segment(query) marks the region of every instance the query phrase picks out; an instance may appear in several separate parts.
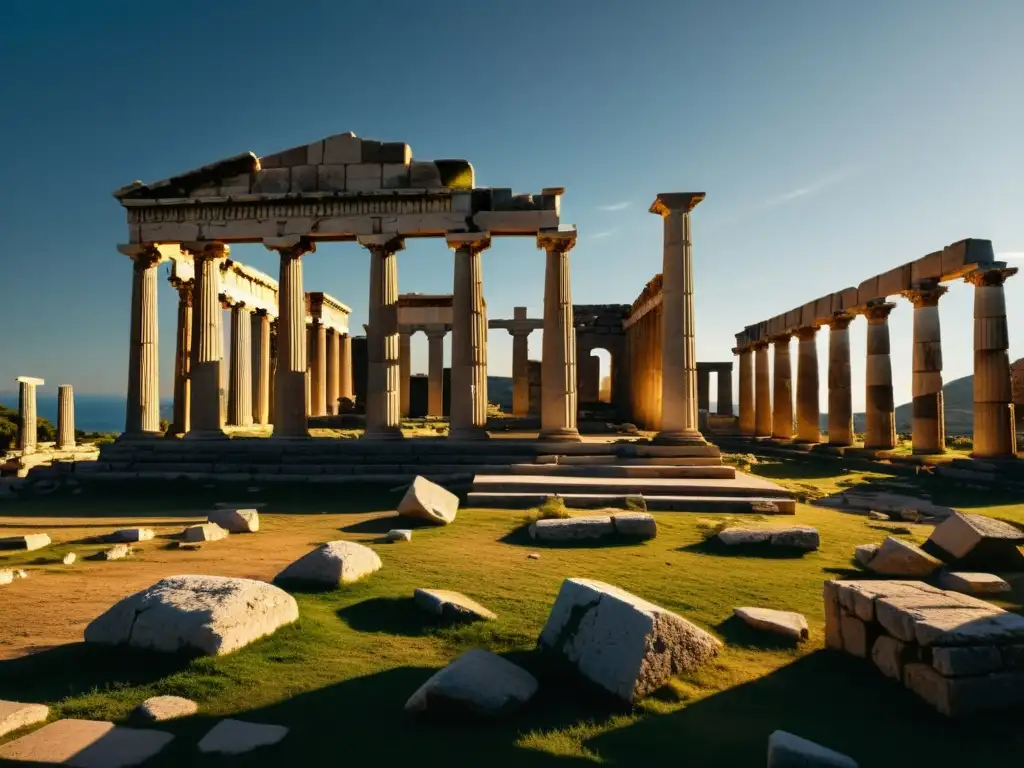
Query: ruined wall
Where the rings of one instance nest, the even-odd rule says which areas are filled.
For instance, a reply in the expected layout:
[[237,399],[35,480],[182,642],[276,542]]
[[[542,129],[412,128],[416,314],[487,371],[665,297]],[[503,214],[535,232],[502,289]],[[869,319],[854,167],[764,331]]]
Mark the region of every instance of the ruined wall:
[[1024,357],[1012,363],[1011,367],[1012,400],[1015,405],[1016,420],[1018,425],[1018,429],[1024,428]]
[[579,404],[598,402],[600,382],[599,359],[591,355],[592,350],[603,349],[609,353],[611,360],[611,402],[619,411],[623,419],[629,411],[628,384],[628,358],[626,350],[626,335],[623,324],[631,309],[630,305],[603,304],[599,305],[574,305],[574,324],[576,336],[577,371],[577,387]]
[[660,430],[662,371],[661,348],[662,324],[661,311],[662,274],[657,274],[646,285],[632,306],[625,321],[626,349],[626,366],[625,385],[626,408],[629,419],[640,428],[650,430]]

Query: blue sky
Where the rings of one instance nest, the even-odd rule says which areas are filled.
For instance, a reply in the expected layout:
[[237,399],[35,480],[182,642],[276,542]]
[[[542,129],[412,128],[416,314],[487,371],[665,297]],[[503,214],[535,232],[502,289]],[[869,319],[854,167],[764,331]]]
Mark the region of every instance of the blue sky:
[[[655,0],[639,3],[586,0],[482,2],[195,2],[15,2],[4,4],[0,36],[0,141],[4,147],[3,254],[0,260],[0,390],[10,389],[16,375],[34,375],[90,393],[125,392],[131,263],[115,249],[126,237],[124,214],[110,192],[133,179],[154,180],[250,149],[259,156],[350,129],[363,137],[408,142],[419,158],[462,157],[474,163],[479,186],[509,186],[522,193],[564,185],[563,222],[578,224],[581,239],[573,254],[573,292],[576,303],[630,303],[661,264],[661,226],[646,209],[660,191],[706,191],[693,220],[698,360],[730,359],[734,334],[746,326],[967,237],[991,238],[1000,253],[1024,253],[1024,56],[1024,2],[1005,0],[853,3]],[[517,304],[542,313],[543,258],[530,239],[504,239],[484,255],[484,289],[491,317],[508,317]],[[352,306],[356,326],[366,321],[368,258],[355,244],[330,244],[306,260],[306,290],[324,290]],[[946,380],[971,373],[972,289],[958,282],[941,302]],[[451,292],[452,258],[441,242],[415,241],[399,257],[400,291]],[[891,319],[896,402],[910,400],[911,310],[903,299]],[[170,393],[176,295],[161,281],[161,390]],[[1012,360],[1024,354],[1024,275],[1007,282]],[[491,332],[490,372],[509,374],[512,342],[506,332]],[[853,325],[855,407],[862,407],[864,320]],[[238,246],[235,258],[276,274],[276,260],[259,246]],[[414,341],[414,370],[426,370],[426,339]],[[540,357],[540,333],[531,336],[531,356]],[[820,338],[823,387],[827,331]]]

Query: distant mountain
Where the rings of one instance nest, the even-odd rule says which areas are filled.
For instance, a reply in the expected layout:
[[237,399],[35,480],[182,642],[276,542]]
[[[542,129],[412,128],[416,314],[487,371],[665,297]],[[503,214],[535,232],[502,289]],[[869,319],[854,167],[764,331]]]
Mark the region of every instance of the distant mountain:
[[[964,435],[969,436],[973,434],[973,374],[949,382],[943,386],[946,430],[947,435]],[[912,428],[912,403],[905,403],[895,408],[895,423],[897,432],[910,432]],[[864,432],[866,428],[865,415],[862,411],[853,415],[855,432]],[[823,414],[822,421],[823,428],[827,428],[827,414]]]

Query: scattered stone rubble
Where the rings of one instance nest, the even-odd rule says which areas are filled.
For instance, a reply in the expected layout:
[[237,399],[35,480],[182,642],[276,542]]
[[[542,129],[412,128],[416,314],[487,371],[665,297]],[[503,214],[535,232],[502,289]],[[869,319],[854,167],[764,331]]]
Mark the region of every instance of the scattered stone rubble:
[[817,529],[807,526],[792,526],[785,528],[769,528],[757,529],[728,527],[718,531],[716,538],[722,544],[729,546],[754,546],[763,545],[807,552],[817,550],[820,545],[820,537]]
[[380,569],[383,565],[378,555],[369,547],[353,542],[339,540],[327,543],[310,552],[288,566],[277,575],[274,582],[304,584],[332,587],[356,581]]
[[491,620],[496,619],[497,615],[472,599],[458,592],[446,590],[422,589],[417,588],[414,592],[414,600],[417,606],[434,615],[449,619],[478,619]]
[[612,511],[611,514],[582,516],[556,519],[543,519],[530,524],[529,531],[531,538],[541,541],[562,542],[592,539],[615,538],[642,540],[655,538],[657,534],[657,523],[653,516],[647,513]]
[[446,711],[453,707],[479,715],[498,716],[515,711],[532,698],[538,687],[536,679],[527,671],[491,652],[479,649],[471,649],[430,678],[406,701],[405,710],[412,713],[428,712],[435,704],[442,704]]
[[455,521],[459,504],[458,495],[418,475],[409,487],[397,509],[398,515],[419,519],[437,525],[446,525]]

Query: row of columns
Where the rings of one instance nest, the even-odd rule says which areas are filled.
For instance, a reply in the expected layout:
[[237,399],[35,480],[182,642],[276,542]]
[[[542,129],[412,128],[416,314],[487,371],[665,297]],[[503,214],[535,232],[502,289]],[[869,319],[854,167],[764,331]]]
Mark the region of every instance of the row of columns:
[[[849,325],[858,313],[867,319],[866,371],[865,448],[889,450],[897,445],[888,317],[897,304],[879,299],[853,312],[838,312],[826,324],[830,327],[828,373],[828,443],[846,447],[854,442],[850,362]],[[1016,450],[1004,289],[1005,279],[1017,272],[1016,268],[979,268],[963,278],[974,287],[974,455],[981,457],[1013,455]],[[739,356],[740,432],[750,436],[792,439],[794,435],[792,376],[789,333],[734,349]],[[938,302],[948,289],[934,281],[903,293],[913,304],[913,393],[912,442],[914,454],[942,453],[945,449],[941,338]],[[816,327],[806,327],[793,333],[799,339],[796,402],[796,441],[821,442]],[[769,382],[768,343],[774,347],[774,380]]]
[[307,327],[309,356],[308,368],[310,393],[308,404],[307,415],[315,417],[337,415],[340,411],[339,402],[340,398],[354,399],[352,384],[351,339],[349,335],[325,326],[320,319],[314,318],[311,325]]
[[[16,447],[23,455],[32,454],[38,449],[38,427],[37,388],[46,383],[43,379],[23,376],[15,378],[19,388],[19,424],[16,439]],[[74,401],[72,385],[58,385],[58,403],[57,432],[55,444],[55,450],[70,450],[75,448]]]
[[400,409],[401,416],[406,417],[410,414],[411,386],[411,338],[417,331],[422,329],[428,338],[428,390],[427,415],[433,417],[443,417],[443,378],[444,364],[443,343],[450,327],[445,324],[428,324],[422,326],[400,329],[400,344],[399,342],[401,388]]

